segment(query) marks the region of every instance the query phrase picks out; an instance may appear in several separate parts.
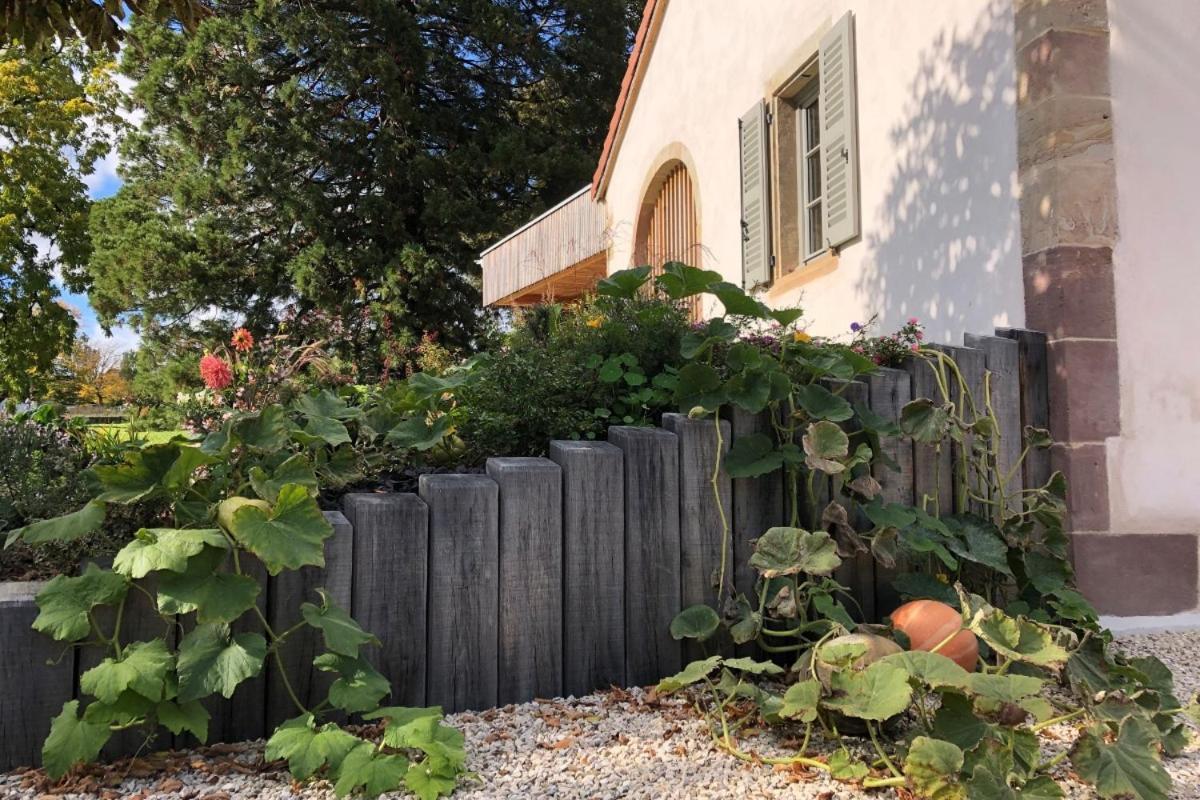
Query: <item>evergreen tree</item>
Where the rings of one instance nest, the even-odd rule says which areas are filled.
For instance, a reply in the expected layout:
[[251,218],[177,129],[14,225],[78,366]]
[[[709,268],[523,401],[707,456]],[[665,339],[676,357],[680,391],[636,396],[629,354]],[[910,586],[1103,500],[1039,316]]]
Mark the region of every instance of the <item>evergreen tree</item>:
[[146,110],[144,124],[122,144],[124,188],[93,210],[92,303],[106,322],[123,315],[136,326],[186,325],[202,310],[238,313],[256,330],[269,329],[283,300],[340,313],[348,324],[367,328],[376,343],[386,338],[416,339],[424,330],[437,330],[448,345],[469,346],[480,324],[476,255],[481,248],[586,182],[595,165],[640,4],[637,0],[329,0],[319,3],[277,2],[218,4],[217,13],[201,21],[192,35],[137,19],[124,50],[123,70],[136,80],[135,101]]

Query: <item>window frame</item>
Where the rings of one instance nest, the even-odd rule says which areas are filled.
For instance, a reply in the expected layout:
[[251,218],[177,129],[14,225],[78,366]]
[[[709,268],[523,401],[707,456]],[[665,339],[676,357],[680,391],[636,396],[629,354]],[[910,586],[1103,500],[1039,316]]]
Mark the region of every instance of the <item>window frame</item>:
[[[815,227],[811,216],[814,210],[820,215],[823,211],[824,195],[823,181],[820,172],[821,149],[820,134],[820,76],[816,74],[792,100],[797,115],[796,134],[797,211],[801,218],[798,225],[800,236],[800,266],[824,255],[827,250],[823,243],[823,232],[819,215]],[[817,166],[816,186],[817,194],[813,195],[812,163],[814,159]],[[809,113],[809,109],[815,109],[815,120]]]

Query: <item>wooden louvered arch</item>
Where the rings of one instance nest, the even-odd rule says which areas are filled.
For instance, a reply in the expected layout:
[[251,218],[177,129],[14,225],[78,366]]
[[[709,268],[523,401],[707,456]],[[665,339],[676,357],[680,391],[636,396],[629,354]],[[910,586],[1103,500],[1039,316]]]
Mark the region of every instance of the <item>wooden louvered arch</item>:
[[[635,258],[637,264],[652,266],[652,275],[661,274],[664,265],[674,260],[693,266],[701,267],[702,253],[693,182],[684,162],[672,161],[662,167],[656,180],[651,181],[642,204],[636,239]],[[686,303],[692,321],[699,320],[701,312],[700,297],[693,297]]]

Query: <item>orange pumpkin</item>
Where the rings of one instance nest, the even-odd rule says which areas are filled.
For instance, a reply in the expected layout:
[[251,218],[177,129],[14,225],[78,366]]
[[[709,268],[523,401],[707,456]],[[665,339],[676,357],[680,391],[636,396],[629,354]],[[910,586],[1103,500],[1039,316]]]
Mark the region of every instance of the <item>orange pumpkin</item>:
[[959,612],[947,604],[932,600],[914,600],[899,607],[891,615],[893,627],[905,633],[909,639],[911,650],[937,651],[968,671],[974,671],[978,660],[978,642],[972,631],[962,628],[962,619]]

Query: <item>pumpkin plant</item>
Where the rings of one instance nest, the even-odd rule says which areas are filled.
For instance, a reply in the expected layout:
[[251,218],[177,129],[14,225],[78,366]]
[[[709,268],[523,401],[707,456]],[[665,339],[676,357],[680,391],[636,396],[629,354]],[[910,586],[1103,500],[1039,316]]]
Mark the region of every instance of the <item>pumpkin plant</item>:
[[[42,753],[47,774],[58,778],[74,766],[95,759],[116,730],[142,729],[150,742],[159,726],[206,741],[209,715],[201,701],[215,694],[230,699],[243,682],[260,674],[272,658],[297,715],[272,733],[265,748],[268,759],[286,759],[296,780],[326,774],[338,795],[360,792],[372,796],[404,787],[426,800],[452,792],[464,768],[463,734],[443,724],[440,708],[380,707],[391,683],[373,667],[364,653],[379,642],[320,590],[298,609],[301,622],[285,630],[274,629],[256,603],[262,587],[247,571],[249,559],[257,559],[270,574],[324,565],[324,541],[334,533],[315,500],[318,487],[348,481],[358,473],[360,452],[375,439],[431,447],[450,431],[437,407],[446,386],[434,379],[410,382],[407,415],[382,402],[365,412],[328,391],[300,397],[290,408],[274,405],[234,416],[199,444],[179,439],[133,450],[123,463],[93,468],[99,492],[83,509],[12,532],[8,540],[69,542],[102,526],[108,506],[164,501],[171,511],[169,527],[143,529],[117,553],[109,570],[90,564],[80,576],[57,576],[36,596],[40,612],[33,627],[72,647],[100,647],[105,657],[80,677],[80,690],[90,701],[70,700],[54,720]],[[309,707],[292,688],[281,654],[305,625],[321,632],[326,651],[314,659],[315,668],[335,675],[326,698]],[[121,626],[139,603],[162,621],[160,637],[132,642]],[[367,739],[339,722],[350,714],[383,724],[381,740]]]
[[[1170,673],[1157,659],[1128,660],[1110,650],[1111,635],[1100,629],[1094,610],[1073,587],[1064,526],[1066,483],[1058,472],[1037,488],[1022,487],[1022,467],[1030,451],[1051,445],[1047,431],[1025,429],[1019,459],[1001,467],[1001,442],[1019,432],[1002,430],[990,399],[990,374],[977,398],[955,361],[942,350],[918,346],[913,356],[932,370],[937,396],[911,400],[893,422],[846,398],[850,382],[875,370],[875,364],[853,348],[817,341],[794,328],[799,309],[772,310],[711,272],[671,263],[650,283],[649,269],[624,270],[603,281],[599,291],[620,297],[655,290],[676,301],[704,293],[714,295],[726,312],[699,326],[683,341],[675,402],[693,418],[711,418],[721,452],[720,416],[731,408],[768,416],[773,434],[740,437],[713,471],[712,486],[722,525],[722,554],[727,553],[730,530],[718,483],[722,467],[734,479],[784,471],[791,525],[764,531],[750,561],[759,576],[751,599],[733,589],[724,560],[714,578],[715,605],[685,608],[671,627],[674,637],[714,641],[723,621],[735,643],[750,643],[775,660],[799,656],[785,673],[777,663],[715,657],[694,663],[659,685],[663,692],[693,687],[722,747],[742,759],[761,760],[737,746],[730,708],[751,699],[766,722],[794,721],[805,725],[803,745],[791,760],[870,787],[901,786],[931,798],[980,797],[1062,796],[1050,773],[1064,758],[1105,797],[1163,798],[1170,783],[1159,756],[1177,752],[1187,737],[1178,716],[1186,711],[1173,696]],[[846,640],[856,629],[852,597],[832,578],[842,559],[867,552],[888,569],[903,566],[894,586],[903,597],[926,602],[897,609],[890,628],[869,627],[859,635],[888,633],[909,649],[889,655],[869,641]],[[913,505],[884,502],[880,480],[893,465],[880,445],[885,438],[902,439],[950,455],[951,468]],[[1042,761],[1037,732],[1060,721],[1086,726],[1073,749]],[[855,763],[841,737],[855,727],[868,735],[879,760]],[[887,749],[880,734],[886,722],[902,716],[914,718],[917,730]],[[842,747],[823,760],[806,753],[815,724]],[[1072,705],[1041,697],[1041,690],[1054,681],[1072,688]],[[941,507],[939,486],[949,485],[954,506]],[[786,691],[775,691],[765,679],[794,681]]]

